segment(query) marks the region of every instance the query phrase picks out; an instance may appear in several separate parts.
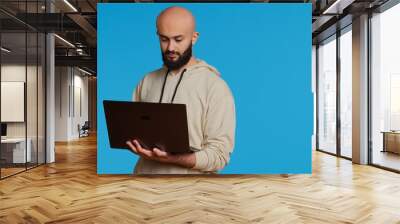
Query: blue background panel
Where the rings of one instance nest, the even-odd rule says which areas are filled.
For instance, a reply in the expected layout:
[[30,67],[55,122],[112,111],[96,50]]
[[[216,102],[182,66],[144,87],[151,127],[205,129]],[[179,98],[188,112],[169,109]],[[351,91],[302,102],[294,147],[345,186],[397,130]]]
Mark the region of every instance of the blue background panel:
[[201,4],[152,4],[148,3],[136,4],[104,4],[98,4],[98,153],[97,162],[98,174],[127,174],[132,172],[138,157],[129,151],[110,149],[102,103],[104,99],[130,100],[135,87],[145,74],[162,66],[161,52],[155,26],[157,15],[164,9],[173,5],[179,5],[191,10],[195,17],[200,37],[194,48],[194,55],[217,68],[231,89],[234,96],[237,116],[236,142],[230,163],[219,173],[228,174],[269,174],[292,173],[311,173],[311,140],[313,124],[313,101],[311,87],[311,4],[265,4],[261,3]]

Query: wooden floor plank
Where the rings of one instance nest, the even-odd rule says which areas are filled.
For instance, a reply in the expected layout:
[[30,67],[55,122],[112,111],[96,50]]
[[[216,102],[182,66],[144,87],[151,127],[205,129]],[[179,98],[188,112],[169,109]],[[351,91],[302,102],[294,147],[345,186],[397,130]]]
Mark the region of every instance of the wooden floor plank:
[[57,143],[56,148],[56,163],[42,166],[0,181],[0,223],[180,223],[400,223],[400,175],[373,167],[353,164],[349,161],[318,152],[313,152],[313,175],[253,175],[203,176],[153,176],[110,175],[100,176],[96,174],[96,140],[94,136],[67,143]]

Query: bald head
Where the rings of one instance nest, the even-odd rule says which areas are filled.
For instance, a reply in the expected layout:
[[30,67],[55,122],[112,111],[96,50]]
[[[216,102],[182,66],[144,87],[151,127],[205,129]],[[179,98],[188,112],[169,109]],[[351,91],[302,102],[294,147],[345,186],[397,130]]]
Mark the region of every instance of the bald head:
[[161,12],[157,18],[157,33],[159,37],[160,42],[160,46],[162,53],[164,64],[171,69],[175,69],[194,61],[194,57],[192,55],[192,47],[196,42],[198,38],[199,33],[195,31],[195,20],[191,12],[184,8],[175,6],[168,8]]
[[157,18],[157,29],[158,31],[163,30],[172,30],[182,32],[189,32],[193,33],[195,30],[195,20],[191,12],[184,8],[176,6],[172,7],[170,7],[162,11]]

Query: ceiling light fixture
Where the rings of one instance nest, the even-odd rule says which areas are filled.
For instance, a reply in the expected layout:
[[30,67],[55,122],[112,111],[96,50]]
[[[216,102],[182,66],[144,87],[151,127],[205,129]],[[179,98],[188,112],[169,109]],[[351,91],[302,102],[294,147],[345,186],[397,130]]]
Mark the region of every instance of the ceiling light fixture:
[[56,34],[53,35],[65,43],[73,48],[75,48],[75,45],[74,45],[70,42],[60,36]]
[[90,76],[94,75],[93,74],[89,72],[78,67],[77,66],[78,70],[79,70],[84,73]]
[[63,0],[65,4],[67,4],[74,12],[78,12],[78,10],[67,0]]
[[337,0],[327,8],[322,14],[325,15],[331,14],[334,15],[338,15],[343,13],[343,10],[353,3],[356,0]]
[[341,0],[337,0],[325,10],[324,11],[322,14],[329,14],[333,13],[330,11],[333,11],[333,9],[335,9]]

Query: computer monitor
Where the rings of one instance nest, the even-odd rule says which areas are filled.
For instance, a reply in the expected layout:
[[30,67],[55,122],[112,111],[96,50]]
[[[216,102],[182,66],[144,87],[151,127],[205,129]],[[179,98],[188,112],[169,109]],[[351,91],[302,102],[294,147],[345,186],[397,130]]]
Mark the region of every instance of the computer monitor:
[[5,136],[3,137],[7,136],[7,124],[5,123],[1,123],[1,135],[2,137]]

